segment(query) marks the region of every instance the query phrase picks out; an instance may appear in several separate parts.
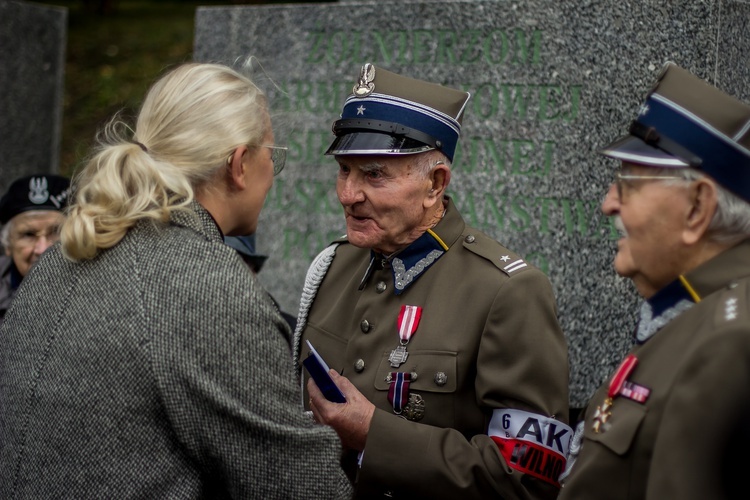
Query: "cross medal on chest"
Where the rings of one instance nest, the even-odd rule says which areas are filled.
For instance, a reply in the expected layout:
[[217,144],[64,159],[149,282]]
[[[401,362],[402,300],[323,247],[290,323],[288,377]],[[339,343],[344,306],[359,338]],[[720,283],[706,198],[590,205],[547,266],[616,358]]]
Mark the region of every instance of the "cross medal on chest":
[[422,307],[407,305],[402,305],[397,321],[397,325],[400,342],[398,346],[391,352],[388,359],[392,368],[397,368],[407,360],[408,354],[406,347],[410,339],[417,329],[421,316],[422,311]]
[[611,410],[613,406],[615,397],[619,394],[623,386],[634,369],[638,361],[635,355],[629,354],[621,363],[612,378],[609,386],[607,396],[602,405],[597,407],[592,421],[593,423],[592,428],[595,433],[599,433],[606,430],[607,423],[611,415]]

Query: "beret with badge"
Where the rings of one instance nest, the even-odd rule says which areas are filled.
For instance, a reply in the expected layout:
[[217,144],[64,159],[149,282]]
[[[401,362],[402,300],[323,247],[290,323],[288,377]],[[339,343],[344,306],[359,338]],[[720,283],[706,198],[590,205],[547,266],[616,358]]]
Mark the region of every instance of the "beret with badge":
[[0,223],[5,224],[18,214],[34,210],[44,210],[63,211],[67,205],[70,192],[70,180],[63,176],[48,174],[37,174],[19,178],[12,183],[0,200]]
[[333,123],[334,140],[325,155],[408,155],[433,150],[440,150],[452,161],[458,139],[464,110],[470,96],[467,92],[399,75],[367,63],[362,67],[358,81],[354,85],[352,94],[346,99],[340,119]]
[[621,138],[600,150],[603,155],[620,160],[660,168],[694,168],[710,176],[722,186],[750,203],[750,106],[712,86],[674,63],[665,64],[655,86],[648,94],[629,130],[629,135]]

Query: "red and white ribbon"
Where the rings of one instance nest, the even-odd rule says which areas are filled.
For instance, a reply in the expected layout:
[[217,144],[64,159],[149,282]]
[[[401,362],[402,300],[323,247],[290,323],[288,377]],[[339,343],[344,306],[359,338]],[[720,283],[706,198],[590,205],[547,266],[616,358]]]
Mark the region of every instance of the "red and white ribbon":
[[412,335],[416,332],[422,313],[422,306],[402,305],[398,318],[397,325],[399,332],[399,337],[403,345],[408,343]]

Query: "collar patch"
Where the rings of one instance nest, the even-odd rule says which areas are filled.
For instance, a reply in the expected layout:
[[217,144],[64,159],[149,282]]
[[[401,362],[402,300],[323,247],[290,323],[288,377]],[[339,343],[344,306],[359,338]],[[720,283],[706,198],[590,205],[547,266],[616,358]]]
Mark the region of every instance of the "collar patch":
[[437,236],[430,231],[426,232],[396,256],[392,258],[392,268],[394,279],[394,284],[395,294],[399,295],[422,275],[424,271],[437,261],[447,250]]

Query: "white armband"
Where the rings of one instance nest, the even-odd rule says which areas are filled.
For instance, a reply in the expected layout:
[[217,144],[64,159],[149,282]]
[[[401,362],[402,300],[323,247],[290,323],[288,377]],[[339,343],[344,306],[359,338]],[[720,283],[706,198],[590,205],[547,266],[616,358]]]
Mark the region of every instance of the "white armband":
[[559,487],[558,477],[565,469],[572,429],[560,421],[534,413],[515,409],[495,409],[487,433],[497,445],[501,454],[511,468],[553,484]]

